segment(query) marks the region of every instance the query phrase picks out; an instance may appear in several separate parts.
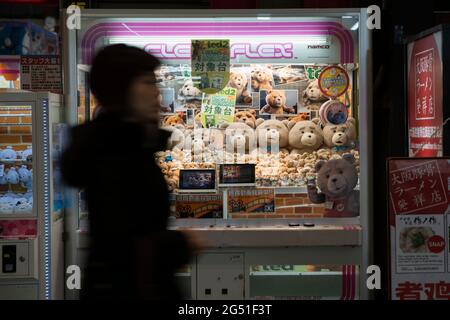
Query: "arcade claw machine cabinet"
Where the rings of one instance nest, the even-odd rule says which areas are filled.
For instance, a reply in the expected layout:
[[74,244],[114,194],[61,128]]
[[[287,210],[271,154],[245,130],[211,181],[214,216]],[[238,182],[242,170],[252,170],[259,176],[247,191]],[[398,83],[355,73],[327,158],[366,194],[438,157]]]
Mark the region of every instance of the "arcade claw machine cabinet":
[[[103,46],[119,43],[140,47],[159,58],[163,64],[157,73],[161,94],[161,126],[173,133],[166,151],[154,155],[166,178],[171,194],[171,229],[195,231],[208,247],[177,275],[188,299],[369,299],[369,292],[365,286],[366,269],[371,261],[371,104],[371,35],[366,27],[367,9],[288,10],[186,10],[182,12],[158,10],[81,10],[80,29],[65,29],[65,89],[70,119],[73,124],[89,120],[95,106],[86,81],[93,56]],[[70,265],[80,263],[88,247],[88,229],[82,227],[87,216],[81,195],[72,210],[82,218],[67,226],[73,242]],[[229,55],[223,65],[210,61],[191,63],[192,43],[226,43]],[[229,64],[228,80],[211,76],[199,84],[193,72],[225,70]],[[203,85],[225,89],[215,94],[208,94]]]
[[50,93],[40,93],[11,89],[1,89],[0,94],[0,266],[0,300],[7,299],[64,299],[64,268],[62,235],[63,231],[63,196],[59,171],[58,158],[63,144],[64,134],[64,126],[60,123],[62,114],[62,96]]

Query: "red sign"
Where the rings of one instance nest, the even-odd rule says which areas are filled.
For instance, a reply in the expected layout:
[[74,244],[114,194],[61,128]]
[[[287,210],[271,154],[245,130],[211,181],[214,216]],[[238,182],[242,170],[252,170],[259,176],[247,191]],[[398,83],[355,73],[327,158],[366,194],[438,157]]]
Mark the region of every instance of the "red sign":
[[401,300],[450,299],[450,241],[449,237],[450,229],[450,158],[427,158],[423,159],[411,158],[404,159],[390,159],[388,166],[388,180],[390,231],[390,250],[391,298]]
[[442,33],[438,32],[413,42],[408,45],[408,120],[409,154],[412,157],[437,157],[442,156],[442,132],[443,110],[443,101],[442,84],[443,80],[442,69]]
[[426,161],[422,160],[412,161],[405,161],[399,160],[392,163],[389,172],[389,192],[391,208],[393,214],[409,214],[418,212],[422,213],[429,213],[444,212],[447,206],[449,196],[447,189],[447,179],[449,178],[450,164],[445,161],[432,160]]

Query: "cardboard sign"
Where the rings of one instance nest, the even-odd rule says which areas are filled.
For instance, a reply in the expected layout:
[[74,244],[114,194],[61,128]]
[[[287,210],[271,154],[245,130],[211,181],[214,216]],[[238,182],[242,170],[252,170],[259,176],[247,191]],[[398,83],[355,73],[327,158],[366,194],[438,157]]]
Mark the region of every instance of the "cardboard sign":
[[391,298],[397,300],[450,299],[450,264],[449,260],[450,206],[450,159],[440,158],[414,159],[393,159],[389,161],[388,177],[390,230],[391,266]]
[[223,219],[223,198],[221,194],[209,195],[189,195],[176,195],[176,206],[177,218],[214,218]]
[[229,79],[230,63],[230,44],[229,40],[220,39],[218,40],[191,40],[191,55],[192,77],[194,85],[202,91],[208,94],[213,94],[222,90],[227,84]]
[[60,94],[62,93],[62,78],[60,58],[58,55],[23,55],[21,58],[21,66],[20,75],[21,89],[26,90],[39,92],[40,91],[47,91]]
[[249,214],[254,213],[275,213],[275,198],[273,189],[236,189],[232,190],[228,190],[228,213],[245,213]]
[[344,94],[347,90],[349,86],[349,77],[345,69],[338,66],[331,66],[323,69],[320,73],[318,80],[319,87],[323,94],[328,97],[332,98],[336,98]]
[[234,117],[236,100],[236,89],[228,87],[216,94],[210,95],[203,94],[201,108],[201,123],[204,128],[220,128],[221,125],[225,123],[230,123],[234,121]]

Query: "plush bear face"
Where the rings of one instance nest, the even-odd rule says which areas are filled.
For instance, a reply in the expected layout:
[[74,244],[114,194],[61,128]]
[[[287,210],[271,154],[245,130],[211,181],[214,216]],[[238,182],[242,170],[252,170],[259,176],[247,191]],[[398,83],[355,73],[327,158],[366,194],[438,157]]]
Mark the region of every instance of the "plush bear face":
[[201,95],[201,91],[196,87],[194,86],[193,81],[189,79],[190,80],[185,81],[184,85],[180,88],[179,93],[180,96],[182,97],[189,98],[193,98],[197,97]]
[[263,82],[267,82],[271,80],[271,76],[268,71],[266,71],[262,69],[255,69],[251,71],[252,77],[252,78],[261,83]]
[[317,183],[320,190],[328,196],[335,197],[340,197],[349,194],[356,186],[358,179],[358,175],[354,163],[354,157],[350,154],[345,154],[342,159],[334,159],[327,161],[322,160],[316,163],[315,169],[317,173]]
[[349,118],[346,123],[339,125],[329,124],[325,125],[323,129],[324,139],[325,144],[329,147],[338,146],[349,146],[356,138],[355,119]]
[[255,116],[255,112],[254,109],[252,113],[252,111],[242,110],[244,111],[239,111],[235,113],[235,122],[240,122],[244,123],[253,128],[255,128],[255,124],[256,120]]
[[256,129],[256,134],[258,141],[258,145],[261,146],[279,144],[279,148],[283,148],[287,147],[288,143],[288,138],[289,132],[288,128],[284,122],[277,120],[266,120],[259,124]]
[[320,89],[319,90],[318,80],[316,79],[308,84],[307,88],[305,90],[306,95],[309,100],[314,101],[319,101],[324,98],[324,97]]
[[238,89],[238,91],[244,90],[247,86],[247,78],[245,75],[245,74],[237,72],[231,72],[230,75],[228,86]]
[[268,94],[266,98],[266,103],[272,107],[273,108],[282,108],[284,105],[285,107],[286,99],[284,92],[279,90],[275,90]]
[[323,132],[318,124],[319,120],[317,118],[310,121],[301,121],[297,122],[291,121],[289,123],[290,130],[289,131],[289,144],[292,148],[301,150],[304,149],[313,150],[317,150],[323,143]]
[[232,153],[236,152],[240,153],[244,152],[249,152],[255,149],[256,145],[255,134],[254,129],[244,123],[240,122],[234,122],[234,123],[227,125],[225,132],[225,139],[226,147],[227,151]]
[[166,116],[163,121],[163,124],[166,126],[175,126],[184,125],[184,120],[178,115],[172,115],[170,116]]

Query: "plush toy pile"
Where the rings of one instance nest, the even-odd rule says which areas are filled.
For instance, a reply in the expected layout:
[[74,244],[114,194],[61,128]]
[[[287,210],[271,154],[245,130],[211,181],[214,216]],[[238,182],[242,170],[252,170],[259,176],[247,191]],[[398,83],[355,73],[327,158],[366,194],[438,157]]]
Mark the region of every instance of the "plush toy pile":
[[340,159],[344,154],[352,154],[355,167],[359,173],[359,151],[355,147],[356,139],[355,120],[351,118],[343,125],[330,127],[321,125],[318,119],[306,120],[286,120],[282,121],[274,119],[265,120],[261,118],[255,120],[254,115],[248,112],[236,114],[235,122],[227,125],[220,129],[188,129],[181,123],[167,123],[161,128],[171,131],[172,135],[166,151],[155,154],[157,163],[161,168],[171,192],[177,189],[180,169],[215,168],[216,164],[227,163],[252,163],[256,164],[255,172],[257,185],[265,187],[296,187],[305,186],[308,179],[316,174],[316,163],[322,160]]

